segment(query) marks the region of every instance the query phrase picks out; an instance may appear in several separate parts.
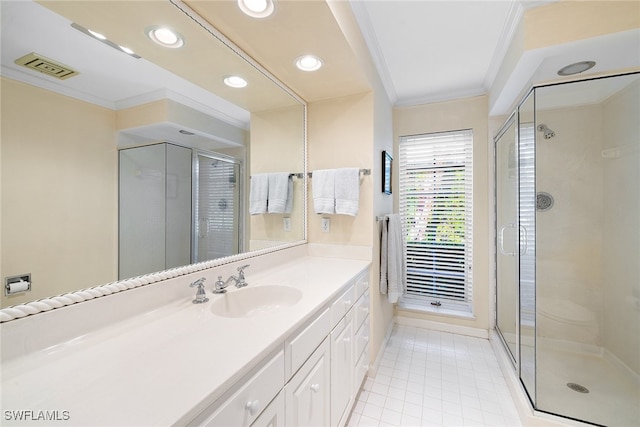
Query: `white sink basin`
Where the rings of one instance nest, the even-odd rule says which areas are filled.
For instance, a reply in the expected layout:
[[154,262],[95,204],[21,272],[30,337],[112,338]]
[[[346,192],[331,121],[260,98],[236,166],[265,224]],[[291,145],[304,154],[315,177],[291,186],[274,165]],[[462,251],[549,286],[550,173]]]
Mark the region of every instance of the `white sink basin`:
[[276,312],[284,308],[295,305],[302,297],[302,292],[295,288],[277,285],[264,285],[266,286],[247,287],[215,297],[215,300],[211,306],[211,311],[216,315],[224,317],[239,318],[245,318],[258,316]]

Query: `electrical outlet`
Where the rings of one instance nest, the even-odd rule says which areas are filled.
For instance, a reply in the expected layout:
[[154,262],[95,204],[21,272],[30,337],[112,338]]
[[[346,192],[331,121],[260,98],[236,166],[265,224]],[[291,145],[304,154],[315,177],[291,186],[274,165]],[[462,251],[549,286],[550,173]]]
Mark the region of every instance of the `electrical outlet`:
[[330,232],[330,219],[328,218],[322,218],[321,221],[321,231],[326,233]]
[[283,227],[285,232],[291,232],[291,219],[290,217],[286,217],[284,218],[283,219]]

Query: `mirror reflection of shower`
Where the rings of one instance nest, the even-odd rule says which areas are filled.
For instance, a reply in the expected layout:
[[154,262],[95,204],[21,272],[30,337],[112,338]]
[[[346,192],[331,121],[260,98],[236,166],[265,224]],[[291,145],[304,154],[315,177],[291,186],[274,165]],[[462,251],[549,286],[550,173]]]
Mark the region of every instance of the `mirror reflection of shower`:
[[120,279],[137,276],[166,269],[236,254],[243,249],[240,234],[241,184],[240,180],[241,164],[239,160],[220,154],[181,146],[169,143],[160,143],[122,149],[119,152],[119,260],[118,267]]
[[545,124],[541,124],[537,126],[537,131],[542,132],[545,139],[550,139],[554,137],[555,137],[555,132],[549,128]]

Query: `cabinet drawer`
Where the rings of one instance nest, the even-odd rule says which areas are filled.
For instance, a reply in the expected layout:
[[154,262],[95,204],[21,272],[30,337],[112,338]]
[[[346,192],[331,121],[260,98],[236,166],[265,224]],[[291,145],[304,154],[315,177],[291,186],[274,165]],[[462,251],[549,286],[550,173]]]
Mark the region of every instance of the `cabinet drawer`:
[[209,417],[206,409],[191,425],[216,426],[224,427],[231,426],[244,427],[252,424],[270,402],[284,386],[284,353],[282,350],[271,359],[252,377],[242,385],[240,389],[215,410]]
[[358,328],[364,321],[368,317],[369,313],[369,293],[367,290],[358,300],[354,306],[355,327]]
[[364,350],[368,348],[369,338],[370,340],[369,320],[367,319],[360,327],[357,332],[355,338],[354,343],[355,347],[354,360],[356,360],[360,357]]
[[289,379],[302,365],[329,333],[331,328],[330,319],[330,311],[328,307],[320,314],[311,323],[292,339],[288,339],[285,344],[285,364],[286,378]]
[[352,285],[332,303],[331,308],[331,328],[335,327],[349,310],[355,302],[355,289],[353,285]]
[[285,402],[284,391],[281,391],[271,403],[267,407],[251,426],[252,427],[285,427]]
[[365,293],[369,288],[369,269],[365,271],[355,279],[355,281],[356,297],[357,297]]

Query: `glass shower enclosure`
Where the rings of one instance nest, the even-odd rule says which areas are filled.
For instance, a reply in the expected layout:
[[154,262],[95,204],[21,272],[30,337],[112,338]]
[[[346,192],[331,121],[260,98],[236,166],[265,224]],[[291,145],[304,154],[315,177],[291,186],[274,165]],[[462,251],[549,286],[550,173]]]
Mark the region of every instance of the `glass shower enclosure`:
[[124,279],[176,267],[236,254],[242,250],[241,222],[242,202],[241,162],[237,159],[220,154],[168,143],[160,143],[143,146],[121,149],[119,155],[119,279]]
[[496,329],[535,410],[597,425],[640,426],[640,73],[621,75],[534,87],[495,137],[496,245]]

